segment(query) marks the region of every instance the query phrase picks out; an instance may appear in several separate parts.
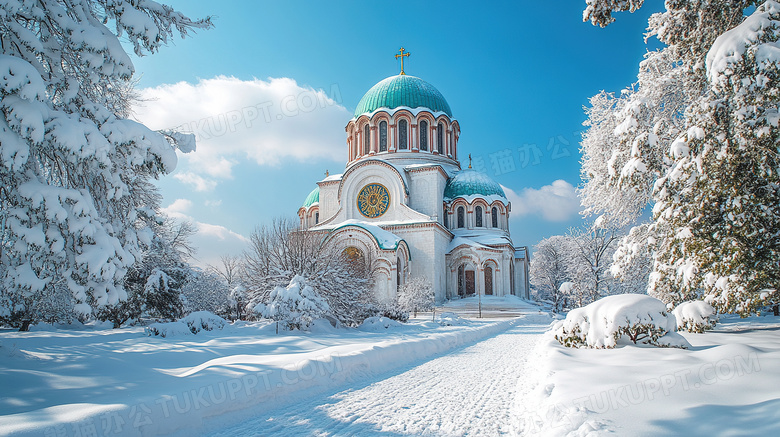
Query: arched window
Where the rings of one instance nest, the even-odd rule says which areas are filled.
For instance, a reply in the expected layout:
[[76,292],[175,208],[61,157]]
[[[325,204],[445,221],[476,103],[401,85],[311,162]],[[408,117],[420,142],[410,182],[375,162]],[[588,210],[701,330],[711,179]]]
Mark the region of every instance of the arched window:
[[419,127],[420,132],[419,133],[419,149],[423,151],[428,151],[428,122],[424,120],[420,122]]
[[354,275],[361,276],[365,274],[365,258],[362,251],[354,246],[351,246],[344,249],[342,253],[342,258],[345,264],[348,268]]
[[494,228],[498,228],[498,209],[495,207],[493,207],[491,212],[492,226]]
[[399,137],[398,150],[404,150],[408,149],[408,123],[405,119],[401,119],[398,124],[398,133]]
[[457,213],[457,226],[458,228],[462,228],[464,227],[465,217],[465,212],[463,207],[462,206],[458,208]]
[[379,152],[387,152],[387,121],[381,121],[379,125]]
[[443,123],[438,123],[437,130],[437,150],[439,154],[443,154],[444,148],[444,127]]
[[443,210],[443,223],[445,228],[448,228],[448,215],[446,207],[444,207]]
[[475,226],[478,227],[482,227],[483,225],[483,210],[481,206],[476,206],[475,209]]
[[484,270],[485,280],[485,290],[484,294],[489,295],[493,295],[493,271],[492,267],[486,266]]
[[316,212],[315,215],[315,224],[318,224],[319,222],[319,212]]
[[370,139],[370,128],[368,124],[366,124],[364,128],[364,155],[368,155],[369,154],[371,150]]

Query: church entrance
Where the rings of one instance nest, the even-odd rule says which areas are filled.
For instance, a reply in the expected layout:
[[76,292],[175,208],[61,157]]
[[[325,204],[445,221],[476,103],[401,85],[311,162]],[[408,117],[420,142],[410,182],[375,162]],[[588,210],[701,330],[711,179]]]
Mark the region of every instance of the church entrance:
[[467,296],[475,294],[475,273],[473,270],[465,271],[465,292]]
[[487,295],[492,295],[493,293],[493,270],[491,267],[487,266],[484,270],[485,280],[485,290],[484,294]]

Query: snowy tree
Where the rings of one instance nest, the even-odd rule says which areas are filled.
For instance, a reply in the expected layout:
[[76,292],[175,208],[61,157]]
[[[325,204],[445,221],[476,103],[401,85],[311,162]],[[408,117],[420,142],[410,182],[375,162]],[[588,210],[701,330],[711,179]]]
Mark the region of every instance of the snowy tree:
[[416,318],[418,311],[428,311],[433,309],[435,305],[435,297],[432,286],[428,280],[423,277],[415,277],[406,282],[400,289],[398,297],[398,304],[400,308],[408,312],[412,312]]
[[602,224],[603,220],[590,228],[570,229],[570,240],[576,250],[572,257],[570,272],[571,281],[575,282],[581,295],[578,301],[578,307],[615,292],[613,285],[614,281],[609,269],[611,264],[618,232],[614,227]]
[[365,318],[374,315],[377,311],[370,292],[372,283],[371,273],[374,260],[367,258],[362,259],[358,266],[337,247],[323,244],[324,233],[299,231],[293,220],[277,219],[269,226],[258,227],[250,236],[250,247],[244,255],[244,271],[243,280],[247,289],[248,307],[252,308],[269,301],[271,292],[290,283],[295,276],[302,276],[314,290],[328,302],[330,316],[347,326],[358,326]]
[[207,270],[209,272],[220,277],[229,287],[233,287],[239,284],[240,280],[243,275],[243,270],[244,264],[241,256],[235,255],[224,255],[220,257],[220,264],[215,266],[213,265],[208,265]]
[[258,304],[254,308],[254,312],[264,318],[280,321],[287,330],[298,329],[307,331],[313,321],[323,316],[329,311],[329,307],[325,299],[318,295],[302,276],[295,275],[286,287],[277,286],[269,295],[267,302]]
[[560,292],[561,285],[570,280],[572,267],[572,255],[576,249],[569,236],[554,236],[541,241],[535,246],[530,265],[530,280],[537,292],[537,298],[549,301],[552,305],[554,311],[559,312],[568,307],[566,296]]
[[186,280],[181,289],[184,300],[184,312],[189,313],[203,311],[226,316],[233,313],[234,307],[231,303],[231,291],[229,287],[222,278],[208,271],[203,271],[197,268],[193,268],[190,272]]
[[67,295],[62,309],[85,315],[96,309],[115,305],[127,298],[122,280],[152,236],[148,223],[154,219],[154,205],[145,204],[145,182],[173,170],[177,159],[172,145],[185,137],[175,134],[164,136],[126,118],[133,67],[119,40],[119,36],[132,45],[137,55],[156,52],[176,30],[183,37],[192,29],[210,27],[209,20],[193,21],[170,8],[151,1],[135,2],[118,0],[28,1],[0,0],[0,187],[0,276],[4,303],[14,300],[14,307],[3,310],[19,314],[22,330],[41,317],[41,309],[49,297]]
[[247,315],[245,309],[246,303],[248,300],[247,290],[243,285],[239,284],[231,289],[228,297],[230,309],[231,308],[230,316],[231,320],[235,314],[235,319],[244,320]]
[[[621,210],[618,200],[630,189],[638,193],[650,193],[646,203],[653,206],[653,220],[621,241],[615,263],[618,276],[637,259],[632,256],[653,253],[653,271],[650,277],[649,292],[670,304],[705,297],[719,310],[747,315],[763,305],[777,303],[780,215],[778,208],[778,92],[777,77],[778,23],[780,8],[777,2],[689,0],[666,1],[666,11],[651,16],[648,35],[657,37],[667,47],[648,54],[640,69],[639,83],[621,98],[622,102],[603,103],[590,114],[593,143],[583,142],[583,152],[596,158],[607,153],[596,145],[600,137],[615,150],[610,168],[597,170],[599,176],[585,180],[586,184],[606,177],[590,191],[589,205],[599,205],[604,214]],[[642,2],[589,0],[584,17],[603,27],[613,20],[611,12],[637,9]],[[609,120],[610,103],[615,109],[614,131],[594,129],[600,119]],[[747,19],[743,14],[754,4],[758,6]]]

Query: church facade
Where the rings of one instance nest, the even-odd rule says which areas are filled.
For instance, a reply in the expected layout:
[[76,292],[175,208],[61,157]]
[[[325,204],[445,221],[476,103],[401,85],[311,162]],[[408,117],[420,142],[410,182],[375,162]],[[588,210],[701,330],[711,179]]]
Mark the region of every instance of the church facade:
[[389,301],[395,298],[400,287],[412,278],[423,277],[432,285],[437,302],[476,294],[529,297],[528,270],[528,248],[513,246],[509,230],[510,205],[501,186],[485,174],[469,168],[462,169],[458,157],[459,124],[442,94],[428,82],[403,73],[380,81],[363,96],[346,128],[347,163],[343,173],[330,175],[318,183],[298,211],[302,230],[321,232],[324,236],[323,244],[331,245],[351,258],[358,258],[372,269],[375,295],[381,300]]

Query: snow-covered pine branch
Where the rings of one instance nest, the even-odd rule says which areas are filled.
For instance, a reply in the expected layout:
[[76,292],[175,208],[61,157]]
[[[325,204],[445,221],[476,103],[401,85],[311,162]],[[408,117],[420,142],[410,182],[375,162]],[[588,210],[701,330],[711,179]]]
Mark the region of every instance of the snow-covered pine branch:
[[[666,10],[650,17],[648,37],[657,37],[667,47],[648,53],[640,68],[637,84],[618,98],[606,94],[594,98],[583,146],[584,201],[589,212],[621,219],[652,205],[653,218],[650,224],[640,224],[621,241],[616,257],[617,275],[627,272],[633,262],[651,252],[654,266],[650,276],[649,293],[670,304],[705,297],[720,311],[748,315],[766,304],[777,305],[780,274],[780,214],[778,210],[780,161],[778,155],[780,89],[778,85],[780,4],[775,1],[754,1],[712,2],[708,0],[666,1]],[[596,24],[605,25],[612,21],[611,12],[634,8],[627,2],[589,0],[586,15]],[[599,162],[610,152],[607,166]],[[746,18],[750,6],[758,7]]]
[[194,29],[210,27],[210,20],[193,21],[166,6],[150,1],[139,2],[106,0],[34,1],[4,0],[0,4],[0,158],[0,268],[4,301],[15,299],[22,329],[43,316],[39,311],[46,296],[59,295],[64,289],[72,296],[67,307],[77,314],[88,314],[97,309],[118,304],[128,297],[121,283],[126,272],[141,255],[141,248],[150,241],[149,221],[153,220],[155,205],[146,204],[144,181],[173,170],[177,162],[173,147],[165,137],[126,117],[128,81],[132,79],[133,65],[118,39],[120,35],[133,45],[137,54],[155,52],[175,31],[183,36]]

